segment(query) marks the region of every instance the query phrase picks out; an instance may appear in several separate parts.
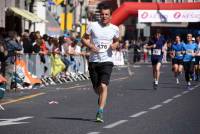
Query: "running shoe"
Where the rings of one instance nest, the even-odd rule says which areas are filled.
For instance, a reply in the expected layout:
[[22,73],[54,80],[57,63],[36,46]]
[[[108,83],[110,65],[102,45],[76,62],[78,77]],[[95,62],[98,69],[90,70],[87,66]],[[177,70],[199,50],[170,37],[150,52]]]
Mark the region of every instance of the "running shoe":
[[191,83],[189,81],[187,84],[187,89],[190,90],[191,88]]
[[179,84],[179,80],[180,79],[176,78],[176,84]]
[[96,117],[96,122],[103,123],[104,122],[103,117],[103,113],[101,112],[97,112]]
[[154,82],[153,85],[154,90],[157,90],[158,86],[158,84]]

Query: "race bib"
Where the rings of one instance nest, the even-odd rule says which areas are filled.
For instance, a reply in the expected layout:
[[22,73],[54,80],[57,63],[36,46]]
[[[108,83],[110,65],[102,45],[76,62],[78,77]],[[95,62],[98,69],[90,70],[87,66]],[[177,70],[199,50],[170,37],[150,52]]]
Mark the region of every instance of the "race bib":
[[153,55],[161,55],[161,49],[153,49]]
[[99,52],[106,52],[110,46],[111,42],[106,40],[94,40],[94,42],[95,46],[99,48]]
[[176,56],[183,56],[181,51],[177,52],[176,51]]
[[191,54],[195,51],[191,50],[186,50],[186,54],[191,55],[193,55]]

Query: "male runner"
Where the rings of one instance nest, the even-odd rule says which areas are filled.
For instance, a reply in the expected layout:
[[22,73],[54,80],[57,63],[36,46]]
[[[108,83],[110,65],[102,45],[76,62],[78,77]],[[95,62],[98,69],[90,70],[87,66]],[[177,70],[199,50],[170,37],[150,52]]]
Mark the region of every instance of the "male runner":
[[93,86],[93,88],[97,94],[98,96],[98,105],[99,107],[96,116],[96,121],[99,122],[104,122],[103,119],[103,110],[105,106],[106,101],[108,92],[108,86],[110,79],[111,74],[113,65],[112,58],[112,50],[117,48],[119,43],[118,41],[119,35],[119,28],[116,26],[110,23],[111,17],[111,9],[109,5],[104,4],[100,6],[100,21],[98,22],[91,22],[89,26],[88,24],[87,30],[82,39],[83,44],[88,47],[91,51],[91,53],[89,57],[89,72]]
[[197,53],[197,50],[198,48],[196,43],[192,41],[192,34],[188,33],[190,34],[187,34],[187,43],[183,45],[184,56],[183,57],[183,64],[185,72],[185,79],[187,83],[187,87],[189,90],[191,85],[190,81],[190,77],[191,79],[194,72],[194,66],[195,60],[194,56],[195,57]]
[[149,42],[147,46],[145,46],[146,48],[151,49],[152,52],[151,59],[152,64],[153,68],[153,79],[154,77],[153,88],[156,89],[157,89],[160,76],[160,71],[163,55],[163,50],[167,48],[167,44],[166,41],[159,31],[157,31],[154,38],[151,40]]

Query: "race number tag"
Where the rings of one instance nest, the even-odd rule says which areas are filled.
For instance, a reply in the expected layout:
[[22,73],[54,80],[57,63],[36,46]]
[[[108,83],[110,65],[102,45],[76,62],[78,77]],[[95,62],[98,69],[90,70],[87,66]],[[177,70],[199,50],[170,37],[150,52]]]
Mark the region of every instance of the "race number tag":
[[186,54],[191,55],[193,55],[191,54],[195,51],[191,50],[186,50]]
[[176,51],[176,56],[183,56],[181,51],[177,52]]
[[153,55],[161,55],[161,49],[153,49]]
[[106,52],[108,49],[111,43],[109,42],[111,41],[103,40],[94,40],[94,42],[95,46],[99,48],[99,52]]

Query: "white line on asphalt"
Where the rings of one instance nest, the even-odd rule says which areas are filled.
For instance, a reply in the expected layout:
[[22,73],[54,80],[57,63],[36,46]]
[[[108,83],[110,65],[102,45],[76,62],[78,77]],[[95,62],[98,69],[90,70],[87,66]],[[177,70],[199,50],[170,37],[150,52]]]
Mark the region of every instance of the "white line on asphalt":
[[194,87],[192,88],[188,89],[191,91],[195,89]]
[[174,100],[172,99],[168,99],[162,102],[165,104],[166,104]]
[[129,117],[133,118],[138,117],[148,112],[146,111],[142,111],[140,112],[130,116]]
[[186,94],[190,92],[188,91],[183,91],[182,94]]
[[100,132],[88,132],[90,133],[86,133],[89,134],[100,134]]
[[11,119],[0,119],[1,121],[0,122],[0,126],[14,125],[19,124],[23,124],[28,123],[30,122],[21,122],[19,121],[29,119],[34,117],[31,116],[27,116],[29,117],[22,117]]
[[154,106],[148,109],[154,110],[159,108],[163,106],[161,105],[156,105]]
[[121,120],[119,121],[118,121],[114,123],[108,125],[102,128],[113,128],[128,121],[129,120]]
[[183,96],[179,94],[176,95],[172,97],[175,98],[177,98]]
[[138,65],[133,65],[134,68],[140,68],[142,66]]

